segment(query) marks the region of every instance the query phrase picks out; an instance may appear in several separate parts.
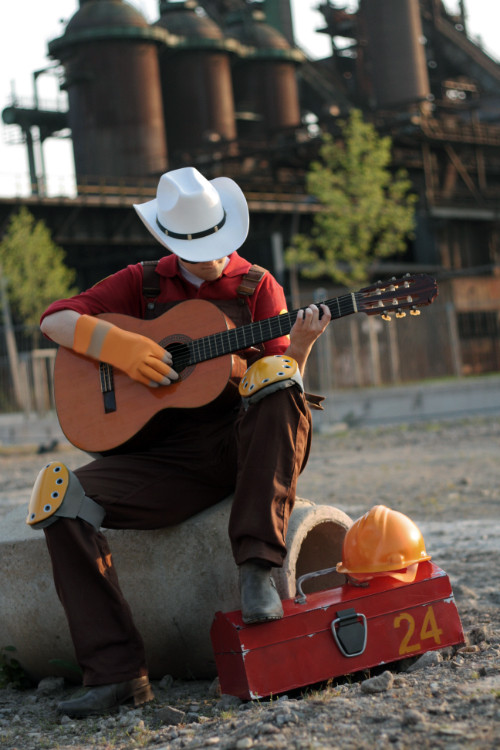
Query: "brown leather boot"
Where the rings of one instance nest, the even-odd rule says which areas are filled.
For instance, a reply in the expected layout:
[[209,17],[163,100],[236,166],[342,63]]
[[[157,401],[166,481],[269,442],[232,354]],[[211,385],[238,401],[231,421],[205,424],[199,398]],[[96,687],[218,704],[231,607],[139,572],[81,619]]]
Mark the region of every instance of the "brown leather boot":
[[116,712],[121,704],[133,701],[135,706],[154,700],[154,695],[147,676],[143,676],[129,681],[99,686],[90,687],[84,695],[58,704],[58,713],[66,715],[72,718],[79,718]]
[[281,601],[271,574],[271,566],[264,563],[251,560],[246,562],[239,566],[239,578],[242,618],[246,624],[256,623],[283,618],[283,610]]

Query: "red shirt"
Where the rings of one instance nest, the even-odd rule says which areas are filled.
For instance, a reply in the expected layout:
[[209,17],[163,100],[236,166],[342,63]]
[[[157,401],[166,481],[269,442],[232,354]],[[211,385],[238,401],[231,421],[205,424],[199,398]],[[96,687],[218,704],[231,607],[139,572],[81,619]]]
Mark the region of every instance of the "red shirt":
[[[70,309],[82,314],[95,315],[102,313],[120,313],[139,318],[144,318],[146,302],[142,292],[142,265],[138,263],[127,267],[116,273],[107,277],[89,289],[71,298],[57,301],[51,304],[42,316],[42,320],[47,316],[61,310]],[[243,277],[251,267],[251,263],[234,252],[229,257],[229,261],[219,278],[214,281],[204,281],[198,289],[184,278],[179,269],[177,258],[174,254],[162,258],[155,269],[160,278],[160,293],[157,302],[178,302],[191,299],[216,300],[236,299],[236,291]],[[253,321],[261,320],[275,316],[287,309],[283,289],[268,271],[251,296],[247,298]],[[290,343],[287,335],[264,343],[266,355],[283,353]]]

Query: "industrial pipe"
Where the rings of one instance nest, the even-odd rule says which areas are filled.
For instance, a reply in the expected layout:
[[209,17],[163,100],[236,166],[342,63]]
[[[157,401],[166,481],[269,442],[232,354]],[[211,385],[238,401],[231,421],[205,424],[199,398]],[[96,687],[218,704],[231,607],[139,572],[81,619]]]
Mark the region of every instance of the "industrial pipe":
[[[232,497],[174,527],[153,531],[106,531],[124,594],[131,607],[137,627],[144,638],[151,677],[156,680],[167,674],[182,678],[212,678],[216,671],[209,633],[215,612],[239,609],[238,574],[232,556],[227,530]],[[24,523],[25,509],[19,506],[4,518],[0,527],[0,567],[2,571],[2,586],[0,590],[0,645],[15,647],[13,655],[35,680],[50,675],[76,676],[68,665],[75,664],[75,657],[64,613],[55,593],[50,562],[42,532],[35,532]],[[344,512],[332,507],[298,499],[290,520],[287,538],[288,553],[283,569],[276,572],[275,579],[282,598],[295,596],[295,578],[307,572],[334,566],[341,558],[342,540],[352,521]],[[318,586],[325,588],[345,582],[343,576],[335,574],[329,581],[321,579]],[[315,590],[313,580],[307,591]]]

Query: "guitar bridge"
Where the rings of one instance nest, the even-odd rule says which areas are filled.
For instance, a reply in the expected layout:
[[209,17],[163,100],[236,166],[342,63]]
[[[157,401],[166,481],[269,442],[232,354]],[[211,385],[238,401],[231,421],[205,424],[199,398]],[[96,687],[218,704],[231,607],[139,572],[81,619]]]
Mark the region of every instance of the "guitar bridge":
[[113,374],[113,369],[111,365],[101,362],[99,366],[100,385],[103,396],[103,404],[105,413],[115,412],[117,408],[116,403]]

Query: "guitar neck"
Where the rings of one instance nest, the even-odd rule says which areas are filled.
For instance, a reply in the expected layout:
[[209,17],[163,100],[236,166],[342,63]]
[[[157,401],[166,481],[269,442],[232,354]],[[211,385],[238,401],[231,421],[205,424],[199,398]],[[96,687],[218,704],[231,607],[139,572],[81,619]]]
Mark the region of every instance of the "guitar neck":
[[[190,351],[189,364],[197,364],[204,361],[225,355],[241,351],[276,338],[289,334],[295,322],[299,310],[294,310],[273,317],[217,333],[192,341],[188,346]],[[357,293],[350,293],[340,297],[325,301],[332,315],[333,320],[358,312]]]

